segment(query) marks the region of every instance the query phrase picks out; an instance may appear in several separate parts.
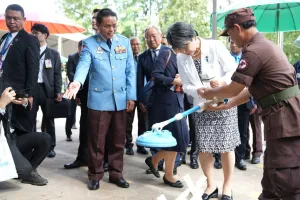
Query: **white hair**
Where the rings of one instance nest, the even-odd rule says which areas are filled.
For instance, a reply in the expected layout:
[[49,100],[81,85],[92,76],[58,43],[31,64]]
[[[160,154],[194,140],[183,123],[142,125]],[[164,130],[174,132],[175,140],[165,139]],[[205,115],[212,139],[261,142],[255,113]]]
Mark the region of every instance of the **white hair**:
[[132,40],[138,40],[136,41],[140,42],[140,39],[138,37],[134,36],[133,36],[129,39],[131,43]]
[[152,25],[148,25],[145,30],[144,33],[145,39],[147,36],[147,31],[152,28],[158,31],[158,33],[162,34],[161,28],[159,26],[151,24]]

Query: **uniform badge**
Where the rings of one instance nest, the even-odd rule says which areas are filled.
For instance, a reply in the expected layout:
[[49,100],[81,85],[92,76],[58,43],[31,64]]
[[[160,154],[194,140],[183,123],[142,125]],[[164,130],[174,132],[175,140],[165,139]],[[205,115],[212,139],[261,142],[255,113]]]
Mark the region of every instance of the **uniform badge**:
[[99,46],[96,52],[97,54],[101,54],[104,53],[102,48]]
[[119,44],[116,48],[115,46],[115,50],[114,48],[116,54],[119,54],[120,52],[120,47]]
[[239,70],[243,70],[247,68],[248,66],[248,61],[247,60],[243,58],[243,59],[240,60],[239,64],[237,69]]

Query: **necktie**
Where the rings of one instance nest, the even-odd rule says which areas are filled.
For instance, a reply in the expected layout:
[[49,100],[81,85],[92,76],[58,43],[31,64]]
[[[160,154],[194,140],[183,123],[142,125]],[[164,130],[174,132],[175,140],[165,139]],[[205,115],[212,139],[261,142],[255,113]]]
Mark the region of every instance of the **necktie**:
[[137,61],[138,56],[136,56],[135,54],[134,58],[137,63]]
[[5,54],[8,49],[9,44],[10,45],[12,37],[11,33],[9,33],[6,38],[6,40],[1,52],[2,56]]
[[155,50],[151,50],[153,55],[152,58],[153,58],[153,62],[155,62],[157,58],[157,53],[155,53],[159,50],[157,49]]
[[110,39],[108,39],[107,42],[108,47],[111,49],[111,47],[112,43]]

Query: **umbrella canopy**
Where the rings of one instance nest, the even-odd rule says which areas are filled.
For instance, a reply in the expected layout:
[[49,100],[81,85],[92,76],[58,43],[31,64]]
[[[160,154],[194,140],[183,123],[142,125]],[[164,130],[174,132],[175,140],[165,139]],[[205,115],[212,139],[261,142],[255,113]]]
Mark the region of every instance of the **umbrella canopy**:
[[[85,29],[71,20],[63,16],[61,16],[56,14],[52,14],[45,12],[46,13],[31,12],[33,11],[29,12],[25,12],[26,21],[24,23],[24,28],[27,32],[31,32],[31,27],[32,27],[34,23],[39,23],[43,24],[47,26],[51,34],[55,34],[74,33],[80,33],[85,31]],[[6,26],[5,18],[4,14],[0,14],[0,30],[8,30]]]
[[246,7],[251,8],[254,12],[256,19],[257,27],[260,32],[280,32],[293,31],[300,30],[300,5],[299,0],[248,0],[246,1],[241,1],[231,5],[224,10],[217,13],[217,26],[223,29],[224,27],[224,21],[227,14],[233,10],[240,8]]

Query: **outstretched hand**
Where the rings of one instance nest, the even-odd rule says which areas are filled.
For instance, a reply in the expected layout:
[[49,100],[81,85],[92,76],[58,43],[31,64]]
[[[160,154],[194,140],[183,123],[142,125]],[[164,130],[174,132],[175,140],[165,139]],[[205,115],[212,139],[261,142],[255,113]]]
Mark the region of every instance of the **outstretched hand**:
[[69,86],[66,91],[64,95],[64,97],[68,99],[73,99],[71,98],[75,99],[78,92],[80,88],[80,83],[78,82],[73,82],[69,84]]

